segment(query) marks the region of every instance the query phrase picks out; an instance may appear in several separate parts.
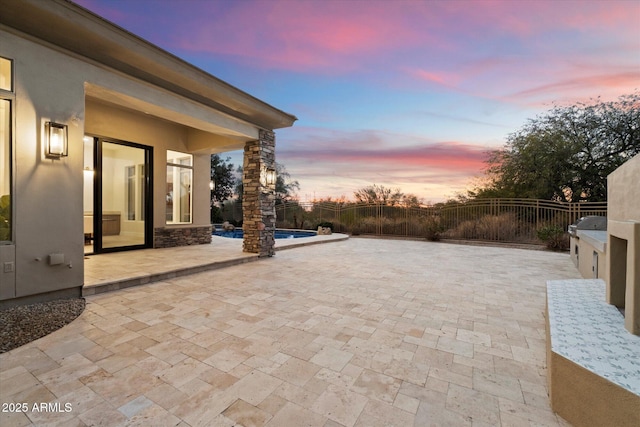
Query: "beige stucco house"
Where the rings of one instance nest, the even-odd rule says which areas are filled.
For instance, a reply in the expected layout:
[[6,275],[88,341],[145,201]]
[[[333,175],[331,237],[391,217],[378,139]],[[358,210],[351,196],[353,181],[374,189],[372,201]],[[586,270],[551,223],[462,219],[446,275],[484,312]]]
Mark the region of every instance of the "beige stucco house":
[[230,85],[75,4],[64,0],[2,0],[0,23],[0,306],[81,294],[84,254],[211,242],[209,191],[211,154],[244,148],[244,250],[267,256],[273,254],[274,205],[267,178],[274,169],[275,129],[292,126],[296,118]]

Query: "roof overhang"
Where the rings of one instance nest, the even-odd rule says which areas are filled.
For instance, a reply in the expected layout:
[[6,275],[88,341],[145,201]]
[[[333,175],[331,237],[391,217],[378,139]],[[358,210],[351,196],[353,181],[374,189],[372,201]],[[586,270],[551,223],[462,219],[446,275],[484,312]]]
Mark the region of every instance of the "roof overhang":
[[185,61],[68,0],[3,0],[0,23],[126,74],[264,129],[272,130],[292,126],[297,118],[266,103],[192,65]]

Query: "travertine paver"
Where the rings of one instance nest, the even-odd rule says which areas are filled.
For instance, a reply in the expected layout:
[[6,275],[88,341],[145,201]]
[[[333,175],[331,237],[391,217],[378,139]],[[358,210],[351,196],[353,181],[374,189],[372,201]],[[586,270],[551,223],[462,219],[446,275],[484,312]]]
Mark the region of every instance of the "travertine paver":
[[[0,403],[26,403],[26,412],[0,412],[2,427],[30,425],[65,426],[99,425],[260,426],[426,426],[567,425],[549,409],[546,382],[544,332],[545,280],[579,277],[567,254],[400,240],[353,239],[342,242],[299,248],[278,253],[274,258],[89,297],[86,310],[78,319],[55,333],[0,356]],[[50,403],[46,411],[34,412],[33,403]]]

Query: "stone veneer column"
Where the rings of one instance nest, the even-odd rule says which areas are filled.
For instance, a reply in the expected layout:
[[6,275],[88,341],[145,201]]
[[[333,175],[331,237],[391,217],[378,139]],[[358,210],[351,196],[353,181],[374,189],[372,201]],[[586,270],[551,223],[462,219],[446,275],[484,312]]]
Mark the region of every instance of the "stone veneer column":
[[259,134],[259,140],[246,142],[244,150],[243,179],[243,230],[244,234],[243,251],[257,253],[262,257],[273,256],[274,252],[275,215],[275,201],[273,185],[270,189],[262,181],[260,177],[264,177],[267,169],[275,169],[275,132],[261,130]]

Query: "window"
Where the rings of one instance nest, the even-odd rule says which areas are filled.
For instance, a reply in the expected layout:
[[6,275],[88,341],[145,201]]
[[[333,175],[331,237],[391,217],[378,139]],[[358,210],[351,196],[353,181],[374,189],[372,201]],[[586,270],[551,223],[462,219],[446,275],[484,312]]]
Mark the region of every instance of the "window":
[[191,223],[192,201],[191,192],[193,177],[193,155],[167,150],[167,180],[166,203],[166,224],[172,224]]
[[0,242],[12,240],[12,223],[11,219],[12,207],[11,181],[12,159],[11,142],[12,110],[11,112],[13,97],[13,76],[12,61],[8,59],[0,57]]
[[13,92],[13,82],[12,61],[8,59],[0,57],[0,89],[4,91]]

